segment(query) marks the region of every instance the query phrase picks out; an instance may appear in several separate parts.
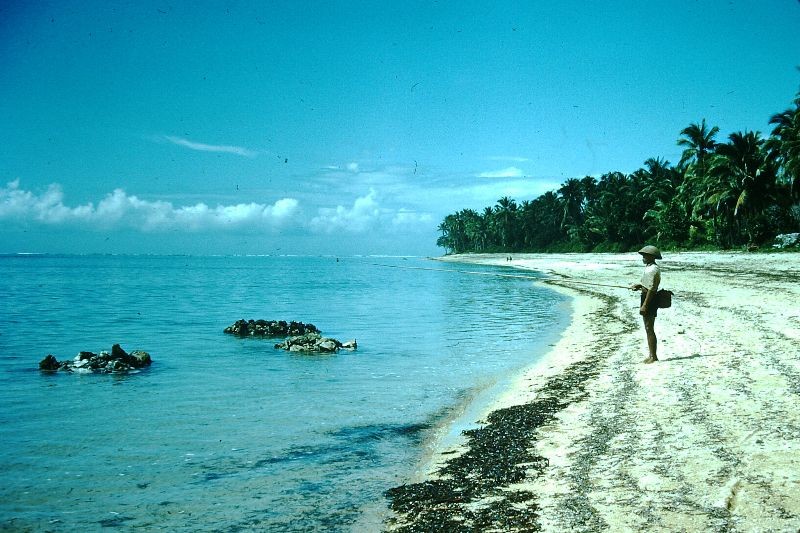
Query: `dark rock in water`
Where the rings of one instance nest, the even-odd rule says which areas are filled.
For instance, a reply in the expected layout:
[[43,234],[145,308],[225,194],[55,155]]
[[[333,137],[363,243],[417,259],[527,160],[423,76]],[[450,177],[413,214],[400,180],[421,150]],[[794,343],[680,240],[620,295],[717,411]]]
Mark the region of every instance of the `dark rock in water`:
[[243,337],[273,338],[284,337],[284,341],[275,345],[276,348],[294,352],[325,353],[335,353],[340,349],[357,350],[357,344],[354,339],[343,343],[333,338],[323,337],[316,325],[297,322],[254,320],[247,320],[241,319],[225,329],[225,333]]
[[152,360],[148,352],[138,350],[128,353],[118,344],[114,344],[110,353],[102,350],[99,354],[86,351],[82,351],[71,360],[58,361],[53,355],[48,355],[38,364],[41,370],[51,371],[62,370],[69,372],[92,372],[101,373],[122,372],[141,369],[150,365]]
[[241,337],[256,337],[269,338],[295,336],[300,336],[309,333],[321,333],[313,324],[305,324],[301,322],[269,321],[261,319],[257,320],[252,319],[248,320],[241,319],[225,329],[225,333],[232,334]]
[[152,362],[150,354],[148,352],[139,350],[135,350],[129,354],[130,356],[135,362],[134,366],[138,368],[149,366]]
[[125,360],[128,356],[127,352],[118,344],[114,344],[112,347],[111,354],[110,354],[112,359],[118,359]]
[[333,353],[337,352],[342,346],[341,342],[332,338],[323,337],[318,333],[307,333],[305,335],[290,337],[281,343],[275,344],[275,348],[282,349],[293,352]]
[[352,351],[357,350],[357,342],[354,338],[353,340],[344,341],[341,346],[342,349],[348,350]]
[[55,371],[59,369],[59,363],[53,355],[49,354],[39,363],[40,370],[51,371]]

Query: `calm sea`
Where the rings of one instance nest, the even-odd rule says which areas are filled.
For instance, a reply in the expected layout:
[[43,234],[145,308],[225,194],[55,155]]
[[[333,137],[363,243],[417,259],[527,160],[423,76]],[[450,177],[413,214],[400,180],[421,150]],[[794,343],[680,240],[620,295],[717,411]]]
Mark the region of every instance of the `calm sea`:
[[[385,506],[383,491],[411,479],[426,451],[426,444],[455,422],[456,415],[520,368],[529,365],[564,328],[567,314],[563,298],[526,280],[419,269],[460,267],[412,258],[101,256],[0,256],[0,529],[41,531],[134,530],[195,531],[199,530],[346,531]],[[272,340],[240,339],[223,334],[223,329],[241,317],[312,322],[329,337],[358,340],[359,350],[326,356],[298,355],[274,349]],[[43,374],[37,364],[49,352],[60,360],[74,357],[80,350],[109,350],[114,343],[150,352],[154,362],[150,369],[128,375]],[[489,268],[469,267],[461,270],[500,272]]]

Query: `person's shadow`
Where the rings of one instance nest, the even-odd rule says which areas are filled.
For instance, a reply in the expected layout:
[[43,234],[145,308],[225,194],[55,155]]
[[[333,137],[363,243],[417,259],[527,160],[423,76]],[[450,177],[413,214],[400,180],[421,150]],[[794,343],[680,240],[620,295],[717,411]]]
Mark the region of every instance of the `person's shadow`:
[[719,354],[705,354],[697,353],[687,356],[673,357],[666,359],[660,359],[659,362],[667,362],[674,361],[687,360],[699,358],[704,357],[711,357]]

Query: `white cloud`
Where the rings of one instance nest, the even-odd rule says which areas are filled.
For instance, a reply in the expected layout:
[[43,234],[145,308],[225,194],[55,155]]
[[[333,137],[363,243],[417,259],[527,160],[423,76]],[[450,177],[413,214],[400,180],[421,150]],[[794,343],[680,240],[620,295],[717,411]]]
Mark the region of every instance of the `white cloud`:
[[190,140],[178,137],[166,135],[162,138],[176,145],[198,151],[212,152],[229,153],[245,157],[252,158],[256,157],[258,153],[257,152],[243,147],[226,145],[213,145],[191,141]]
[[379,230],[394,231],[411,228],[412,226],[427,225],[433,225],[433,217],[430,213],[421,212],[406,208],[389,208],[381,206],[376,190],[372,187],[368,194],[355,199],[351,207],[347,207],[340,205],[334,208],[319,208],[317,216],[312,219],[310,223],[311,229],[319,232],[330,233],[343,231],[350,233],[361,233],[371,230]]
[[359,164],[356,162],[352,162],[348,164],[347,165],[347,169],[352,172],[357,173],[359,170]]
[[356,199],[350,209],[340,205],[335,208],[320,208],[317,216],[312,219],[310,224],[313,229],[330,233],[336,231],[362,232],[373,226],[380,219],[381,211],[376,198],[377,194],[373,188],[367,195]]
[[503,169],[492,171],[483,172],[478,175],[478,177],[485,178],[516,178],[523,177],[523,171],[516,167],[512,166]]
[[72,207],[63,204],[64,195],[61,187],[56,184],[50,185],[46,191],[39,195],[19,188],[19,179],[0,189],[0,220],[21,224],[69,225],[108,229],[127,228],[151,232],[170,230],[196,231],[203,230],[245,228],[255,230],[269,229],[286,223],[298,210],[298,200],[291,198],[281,199],[271,205],[254,203],[210,206],[204,203],[185,206],[174,206],[171,202],[143,200],[117,188],[95,205],[91,203]]

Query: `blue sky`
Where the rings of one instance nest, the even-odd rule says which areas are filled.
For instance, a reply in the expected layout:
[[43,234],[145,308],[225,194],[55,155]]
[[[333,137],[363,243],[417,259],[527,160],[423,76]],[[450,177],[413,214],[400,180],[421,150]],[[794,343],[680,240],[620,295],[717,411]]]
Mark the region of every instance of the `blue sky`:
[[181,2],[173,0],[130,2],[10,2],[0,6],[0,253],[27,252],[86,253],[292,254],[439,254],[436,228],[445,215],[463,208],[483,209],[504,195],[523,201],[557,188],[567,178],[638,169],[648,157],[662,157],[674,163],[681,157],[676,142],[681,129],[704,118],[721,129],[721,138],[741,129],[769,133],[768,117],[789,107],[800,86],[800,3],[794,0],[476,2],[472,1],[381,1]]

